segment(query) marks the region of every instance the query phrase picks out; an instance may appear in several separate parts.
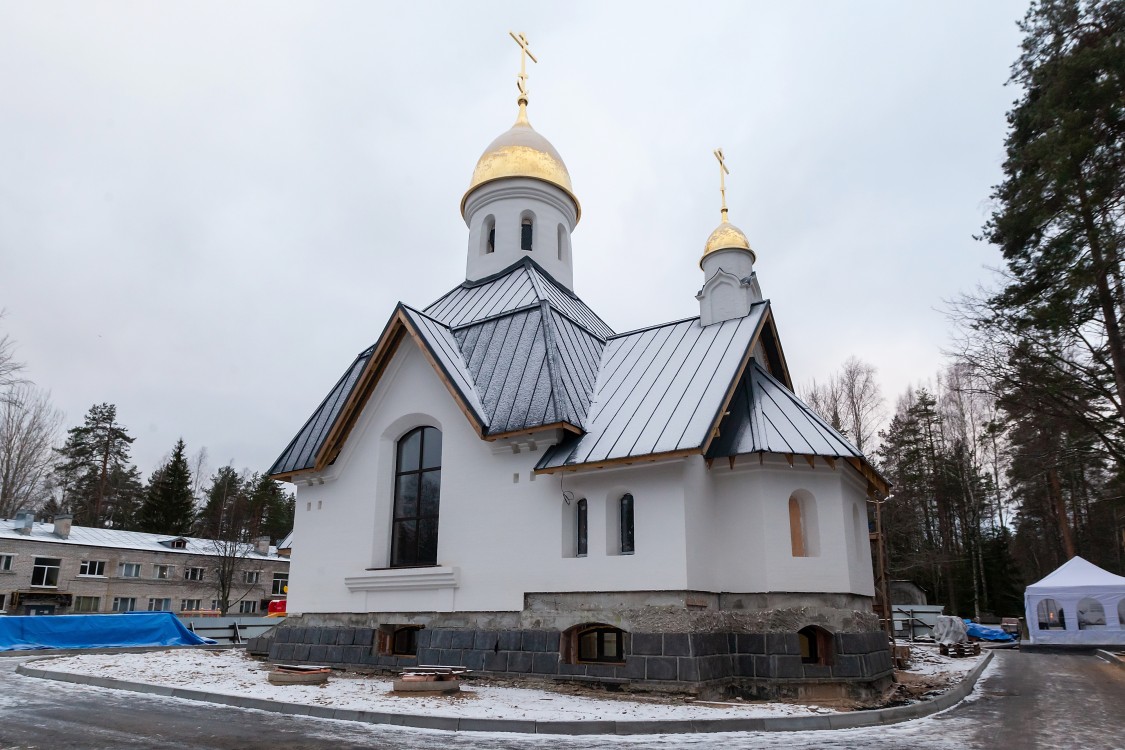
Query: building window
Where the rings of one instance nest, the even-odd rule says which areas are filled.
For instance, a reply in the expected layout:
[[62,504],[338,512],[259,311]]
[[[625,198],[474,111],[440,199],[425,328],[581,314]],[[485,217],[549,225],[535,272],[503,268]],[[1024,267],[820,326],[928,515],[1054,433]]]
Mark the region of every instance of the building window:
[[172,607],[170,598],[148,598],[148,611],[156,612],[163,611],[171,611]]
[[136,599],[132,597],[116,597],[113,599],[112,612],[130,612],[136,610]]
[[61,563],[61,559],[53,558],[45,558],[35,557],[34,562],[31,581],[31,585],[35,587],[57,587]]
[[184,579],[191,581],[202,581],[204,578],[204,573],[205,569],[201,567],[189,567],[185,569]]
[[288,573],[274,573],[273,577],[272,594],[276,596],[286,595],[288,580]]
[[105,574],[105,561],[82,561],[80,565],[79,576],[94,576],[103,577]]
[[239,613],[244,614],[249,614],[256,613],[258,602],[253,600],[246,600],[239,602]]
[[202,610],[202,599],[182,599],[180,608],[181,612],[196,612]]
[[0,572],[11,572],[12,570],[15,555],[11,554],[0,554]]
[[394,512],[392,528],[391,567],[436,565],[437,554],[441,467],[442,434],[434,427],[420,427],[406,434],[397,444]]
[[799,646],[802,663],[829,666],[833,664],[832,634],[825,629],[815,626],[809,626],[798,631]]
[[633,554],[635,550],[634,519],[634,500],[632,494],[626,494],[621,497],[619,504],[620,548],[620,554]]
[[565,663],[577,664],[584,663],[623,663],[625,659],[625,632],[609,625],[601,624],[578,625],[564,633],[561,641],[562,659]]
[[141,574],[141,563],[119,563],[119,577],[126,578],[139,578]]
[[73,612],[78,613],[98,612],[100,609],[100,597],[88,596],[75,596],[73,606]]
[[819,555],[819,537],[815,499],[810,493],[804,490],[798,490],[789,497],[788,508],[791,543],[791,553],[793,557],[813,557]]
[[533,235],[534,233],[533,218],[525,215],[521,220],[521,249],[525,251],[532,251],[533,247]]
[[416,656],[417,650],[417,637],[420,627],[410,626],[406,627],[399,627],[393,631],[391,639],[391,654],[397,656]]
[[251,585],[258,584],[260,580],[261,572],[259,571],[242,571],[242,583]]
[[182,538],[172,539],[169,546],[173,549],[185,549],[187,545],[186,540]]
[[167,580],[171,578],[174,569],[172,565],[167,565],[157,564],[153,566],[154,568],[154,573],[153,577],[157,579]]
[[491,215],[486,218],[482,228],[483,246],[483,254],[490,254],[495,252],[495,218]]
[[587,499],[583,498],[577,501],[575,511],[575,557],[583,557],[587,556],[588,550],[588,504]]
[[0,594],[0,613],[5,612],[6,594]]
[[558,258],[560,261],[565,260],[565,254],[567,238],[566,232],[563,225],[559,223],[557,230]]

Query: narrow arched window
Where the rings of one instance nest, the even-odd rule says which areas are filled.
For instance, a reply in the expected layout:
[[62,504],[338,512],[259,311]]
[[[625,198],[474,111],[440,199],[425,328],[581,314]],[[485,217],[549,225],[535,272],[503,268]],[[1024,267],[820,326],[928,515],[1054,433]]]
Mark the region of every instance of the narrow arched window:
[[799,499],[795,496],[791,496],[788,505],[791,541],[791,552],[793,557],[802,557],[806,556],[804,524]]
[[521,249],[525,251],[532,251],[533,235],[534,226],[532,217],[528,216],[524,216],[521,220]]
[[565,260],[565,255],[567,238],[565,229],[563,224],[560,223],[557,228],[557,236],[558,258],[560,260]]
[[392,533],[391,567],[434,565],[437,559],[438,525],[441,473],[442,432],[432,427],[421,427],[411,431],[398,441],[395,480],[395,494]]
[[619,511],[620,535],[620,554],[633,554],[635,550],[634,519],[634,497],[630,494],[626,494],[621,497]]
[[495,218],[491,215],[486,218],[482,227],[482,250],[483,254],[489,254],[495,252]]
[[575,555],[579,557],[583,557],[587,555],[588,547],[588,501],[584,498],[577,501],[575,511]]

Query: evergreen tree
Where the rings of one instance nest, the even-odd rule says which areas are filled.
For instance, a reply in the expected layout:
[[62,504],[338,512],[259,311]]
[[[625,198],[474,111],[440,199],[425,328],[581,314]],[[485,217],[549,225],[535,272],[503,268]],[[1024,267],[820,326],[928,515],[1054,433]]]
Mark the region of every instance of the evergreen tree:
[[195,519],[195,504],[192,492],[193,480],[187,457],[184,441],[180,438],[175,445],[170,460],[155,471],[150,479],[144,502],[139,510],[137,526],[139,530],[154,533],[181,535],[190,533]]
[[75,524],[98,527],[106,525],[107,520],[116,515],[114,526],[121,528],[121,517],[130,515],[128,507],[115,514],[112,502],[117,501],[128,504],[135,501],[133,482],[140,486],[135,470],[129,466],[129,448],[134,439],[128,435],[126,428],[116,422],[116,406],[104,403],[91,407],[82,425],[68,430],[66,442],[61,449],[57,449],[61,459],[56,469],[56,475],[62,494],[59,505],[73,512]]
[[251,539],[261,536],[269,536],[272,542],[278,542],[292,530],[295,506],[295,496],[284,491],[281,484],[264,475],[256,475],[252,480],[250,495],[251,517],[256,527],[252,531],[248,530]]
[[248,509],[247,494],[244,480],[232,466],[223,466],[211,477],[211,483],[205,493],[206,497],[204,508],[200,513],[196,525],[197,535],[209,539],[242,541],[246,539],[245,524]]
[[1125,4],[1117,0],[1043,0],[1033,3],[1020,28],[1024,31],[1023,52],[1013,67],[1011,82],[1022,86],[1022,95],[1010,112],[1003,182],[992,194],[998,207],[984,229],[984,236],[1001,249],[1006,265],[1006,287],[991,299],[980,323],[1023,334],[1035,355],[1066,370],[1088,390],[1101,394],[1095,411],[1115,413],[1117,427],[1125,422],[1125,283],[1125,110],[1121,107],[1125,97]]

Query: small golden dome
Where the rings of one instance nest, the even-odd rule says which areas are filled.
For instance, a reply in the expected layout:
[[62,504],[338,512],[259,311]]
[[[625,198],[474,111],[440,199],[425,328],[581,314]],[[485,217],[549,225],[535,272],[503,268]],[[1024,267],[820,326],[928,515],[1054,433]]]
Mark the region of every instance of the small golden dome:
[[513,127],[499,136],[488,146],[476,164],[469,187],[460,203],[463,216],[468,196],[481,185],[503,178],[520,177],[538,179],[562,189],[575,203],[578,219],[581,215],[581,207],[573,192],[570,175],[559,154],[550,142],[532,128],[527,118],[525,103],[521,101],[519,115]]
[[727,249],[740,249],[749,251],[756,261],[756,255],[750,247],[748,240],[743,232],[727,220],[724,208],[722,221],[706,240],[704,251],[700,261],[701,267],[703,258],[716,251]]

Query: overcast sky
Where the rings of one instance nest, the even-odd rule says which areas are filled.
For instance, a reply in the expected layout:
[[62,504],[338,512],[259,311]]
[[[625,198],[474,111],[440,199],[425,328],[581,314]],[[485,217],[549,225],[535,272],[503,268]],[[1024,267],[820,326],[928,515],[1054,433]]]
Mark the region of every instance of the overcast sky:
[[978,2],[503,3],[245,2],[0,2],[0,306],[30,378],[50,392],[72,427],[93,403],[115,402],[120,420],[136,438],[133,457],[146,476],[182,435],[191,453],[206,445],[212,468],[225,463],[265,471],[360,349],[374,342],[398,299],[420,308],[463,280],[467,234],[458,206],[481,150],[514,121],[519,54],[508,29],[525,32],[540,63],[530,66],[530,121],[563,155],[584,212],[573,238],[576,291],[618,332],[698,314],[699,255],[720,214],[715,146],[727,155],[730,216],[756,249],[758,279],[772,303],[794,381],[822,378],[853,354],[877,366],[889,405],[908,385],[934,376],[949,335],[942,302],[987,279],[999,256],[973,237],[987,216],[989,188],[1000,180],[1006,112],[1019,91],[1005,86],[1027,0]]

